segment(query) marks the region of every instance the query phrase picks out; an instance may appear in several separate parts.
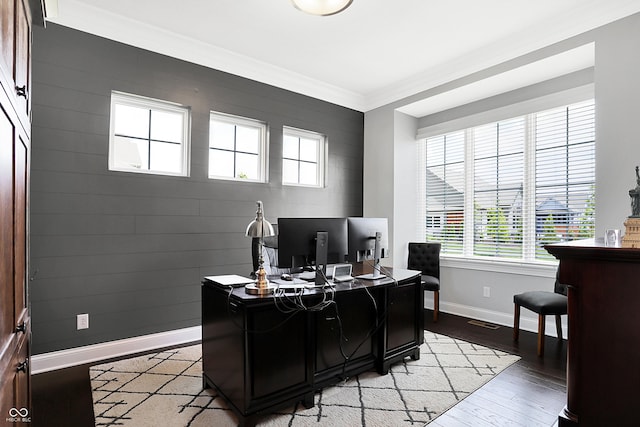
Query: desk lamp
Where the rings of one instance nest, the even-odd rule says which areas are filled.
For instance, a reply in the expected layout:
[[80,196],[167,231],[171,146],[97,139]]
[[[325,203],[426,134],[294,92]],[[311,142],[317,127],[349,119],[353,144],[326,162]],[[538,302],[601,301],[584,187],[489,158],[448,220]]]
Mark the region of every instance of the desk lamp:
[[[263,267],[263,238],[275,235],[273,227],[264,217],[263,210],[263,205],[262,201],[257,201],[257,206],[256,217],[248,226],[246,230],[246,236],[253,238],[252,247],[252,259],[254,267],[258,266],[256,274],[257,280],[255,284],[249,284],[245,286],[246,293],[260,295],[267,295],[273,293],[275,287],[270,285],[266,279],[266,273]],[[257,255],[253,241],[258,240],[257,251]]]

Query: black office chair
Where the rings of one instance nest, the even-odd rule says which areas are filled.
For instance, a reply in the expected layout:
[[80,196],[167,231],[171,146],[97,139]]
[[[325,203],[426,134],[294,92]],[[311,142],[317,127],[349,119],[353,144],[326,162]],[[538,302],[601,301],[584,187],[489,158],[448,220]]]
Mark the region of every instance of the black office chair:
[[422,273],[422,284],[425,289],[434,292],[434,300],[433,321],[437,323],[439,310],[440,270],[439,265],[441,245],[440,243],[409,243],[408,248],[409,252],[408,259],[408,269],[415,270],[420,270]]
[[518,341],[519,335],[519,329],[520,307],[526,308],[538,314],[538,324],[537,353],[541,358],[544,354],[545,330],[545,315],[555,315],[556,319],[556,326],[558,339],[562,342],[562,331],[561,316],[567,314],[567,286],[559,282],[557,272],[554,288],[554,292],[546,291],[530,291],[514,295],[514,322],[513,337],[514,341]]

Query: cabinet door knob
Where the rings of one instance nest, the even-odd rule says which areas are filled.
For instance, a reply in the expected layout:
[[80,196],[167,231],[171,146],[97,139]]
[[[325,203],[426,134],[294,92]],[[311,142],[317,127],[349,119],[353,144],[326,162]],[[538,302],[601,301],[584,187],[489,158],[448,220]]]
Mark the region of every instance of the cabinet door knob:
[[19,97],[24,97],[26,100],[27,98],[27,89],[26,85],[22,85],[24,86],[16,86],[16,92]]
[[16,328],[15,332],[18,333],[20,332],[25,333],[26,331],[26,323],[23,321],[22,323],[16,326]]
[[29,364],[28,359],[25,359],[24,361],[19,364],[18,365],[16,370],[18,371],[16,372],[27,372],[28,364]]

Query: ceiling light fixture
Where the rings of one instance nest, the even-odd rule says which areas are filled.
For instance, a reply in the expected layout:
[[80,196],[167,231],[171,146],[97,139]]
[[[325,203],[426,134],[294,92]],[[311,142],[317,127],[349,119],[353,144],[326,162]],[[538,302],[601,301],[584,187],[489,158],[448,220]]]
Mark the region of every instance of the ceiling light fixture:
[[304,12],[315,15],[326,16],[336,14],[344,10],[351,5],[353,0],[291,0],[296,8]]

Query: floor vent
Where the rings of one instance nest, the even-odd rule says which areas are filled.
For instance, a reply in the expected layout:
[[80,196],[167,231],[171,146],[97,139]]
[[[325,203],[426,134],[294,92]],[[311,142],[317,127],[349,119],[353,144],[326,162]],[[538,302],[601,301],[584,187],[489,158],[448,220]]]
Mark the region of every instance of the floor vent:
[[499,327],[501,326],[497,325],[478,320],[471,320],[467,322],[472,325],[478,326],[489,329],[494,330],[501,328]]

